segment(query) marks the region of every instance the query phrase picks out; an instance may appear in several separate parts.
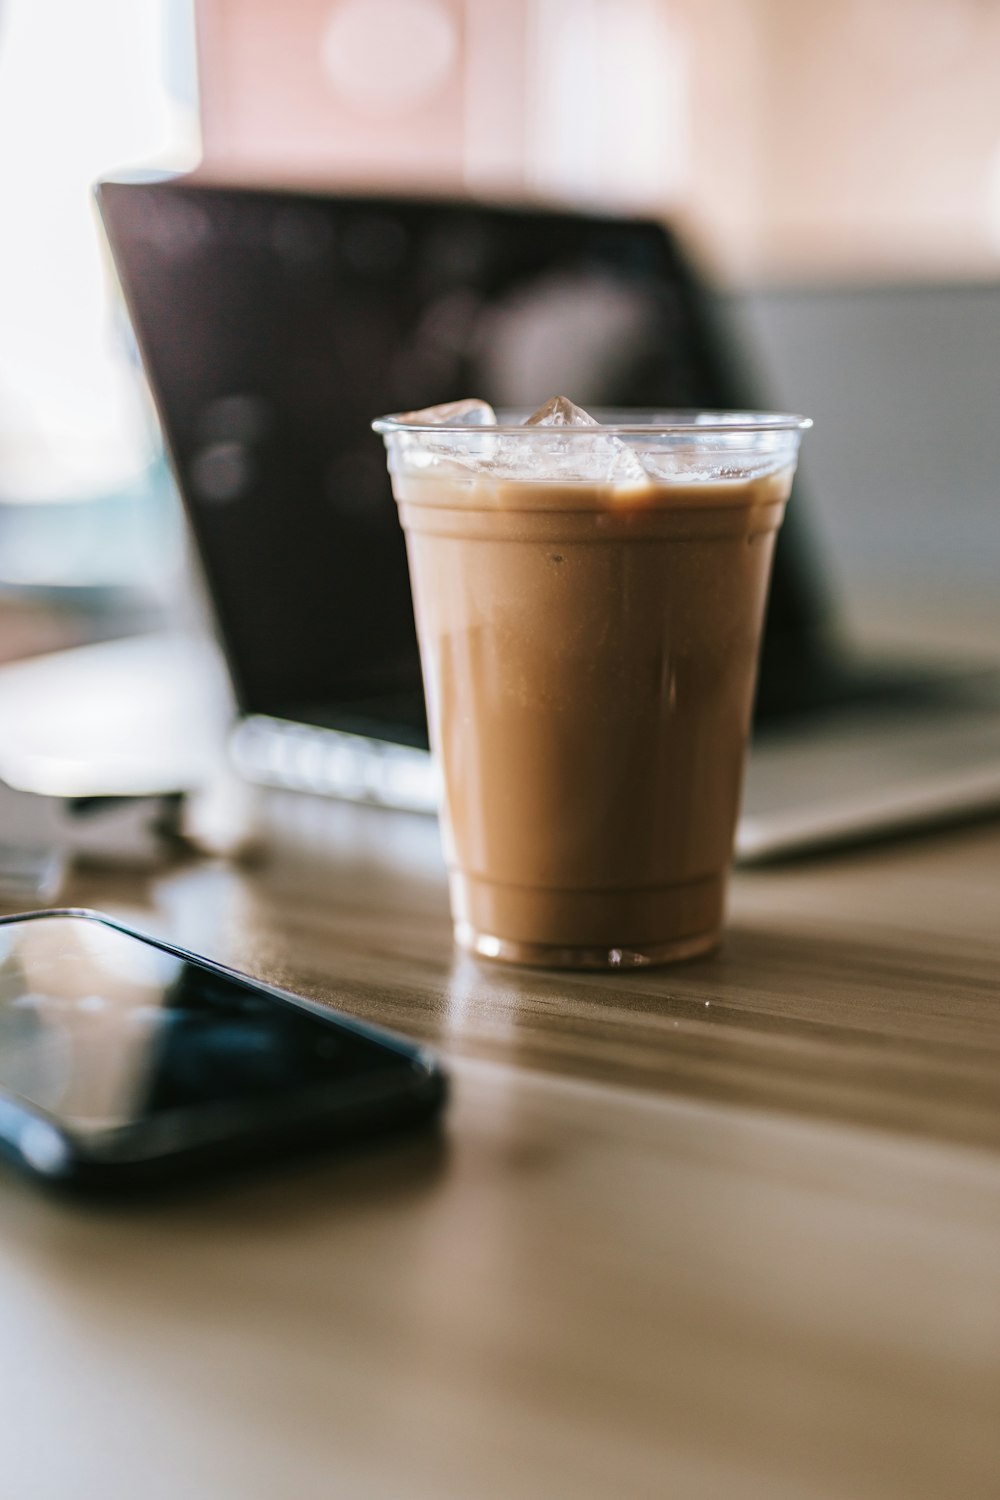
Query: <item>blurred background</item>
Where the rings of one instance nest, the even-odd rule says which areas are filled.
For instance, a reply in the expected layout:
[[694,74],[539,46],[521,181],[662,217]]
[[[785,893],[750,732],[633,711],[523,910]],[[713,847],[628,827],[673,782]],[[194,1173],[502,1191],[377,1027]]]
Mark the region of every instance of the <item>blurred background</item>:
[[888,638],[995,646],[1000,637],[1000,423],[1000,2],[992,0],[666,0],[117,0],[0,0],[0,185],[6,212],[0,246],[0,657],[146,629],[185,609],[184,528],[90,196],[95,178],[128,165],[191,169],[225,180],[421,189],[642,211],[677,224],[754,350],[775,403],[815,417],[806,463],[813,522],[853,621]]

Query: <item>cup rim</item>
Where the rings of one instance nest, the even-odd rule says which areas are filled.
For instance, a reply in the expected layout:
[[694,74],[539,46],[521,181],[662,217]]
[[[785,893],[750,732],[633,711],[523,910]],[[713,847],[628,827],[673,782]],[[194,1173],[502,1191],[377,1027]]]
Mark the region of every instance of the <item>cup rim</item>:
[[[806,431],[814,425],[812,419],[801,414],[754,411],[703,410],[695,408],[664,411],[653,409],[611,409],[596,407],[590,412],[600,424],[600,431],[613,436],[660,437],[683,435],[706,437],[736,434],[753,434]],[[414,420],[406,413],[396,413],[376,418],[371,423],[372,430],[384,436],[399,434],[451,434],[472,437],[483,434],[515,435],[524,439],[544,441],[553,437],[594,436],[595,428],[588,426],[575,427],[546,425],[526,426],[523,419],[532,413],[503,409],[497,413],[498,423],[477,425],[459,421],[433,422]]]

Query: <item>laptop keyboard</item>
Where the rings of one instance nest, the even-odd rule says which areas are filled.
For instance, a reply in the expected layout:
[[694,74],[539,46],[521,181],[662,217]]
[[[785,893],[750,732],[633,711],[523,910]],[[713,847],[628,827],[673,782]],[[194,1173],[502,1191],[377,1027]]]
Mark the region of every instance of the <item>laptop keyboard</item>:
[[425,751],[333,730],[293,723],[255,714],[240,722],[232,734],[231,751],[236,768],[250,780],[265,785],[422,812],[435,812],[439,798],[439,782],[435,766]]

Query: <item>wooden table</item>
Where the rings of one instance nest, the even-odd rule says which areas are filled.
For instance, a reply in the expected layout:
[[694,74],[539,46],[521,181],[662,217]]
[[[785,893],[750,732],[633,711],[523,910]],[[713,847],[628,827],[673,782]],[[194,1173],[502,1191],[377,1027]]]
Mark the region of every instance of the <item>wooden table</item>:
[[369,1500],[587,1500],[592,1497],[758,1500],[978,1500],[1000,1496],[1000,824],[982,826],[735,879],[729,939],[717,956],[658,972],[575,977],[481,966],[452,951],[435,825],[421,818],[286,796],[267,803],[272,851],[257,868],[188,863],[149,879],[92,872],[77,877],[68,899],[102,908],[264,977],[437,1044],[450,1060],[455,1092],[443,1134],[122,1210],[62,1207],[5,1174],[0,1252],[0,1473],[11,1500],[265,1500]]

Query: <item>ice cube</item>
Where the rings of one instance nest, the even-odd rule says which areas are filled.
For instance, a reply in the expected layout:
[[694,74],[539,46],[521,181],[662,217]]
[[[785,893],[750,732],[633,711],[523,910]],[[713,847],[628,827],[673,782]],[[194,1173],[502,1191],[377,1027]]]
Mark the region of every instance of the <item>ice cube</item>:
[[525,426],[590,427],[601,425],[592,416],[565,396],[556,396],[545,403],[526,419]]
[[405,413],[401,416],[403,421],[428,425],[495,426],[497,422],[496,413],[489,403],[478,398],[468,398]]
[[[519,477],[591,482],[606,484],[641,484],[647,482],[645,470],[629,447],[612,433],[602,432],[600,422],[565,396],[558,396],[545,403],[527,419],[524,426],[562,429],[543,442],[540,438],[512,439],[510,456]],[[565,429],[589,429],[587,436],[570,436]]]
[[[497,424],[496,413],[489,403],[478,398],[468,398],[406,413],[400,418],[404,422],[443,428],[440,436],[425,433],[401,436],[406,466],[420,470],[431,468],[442,474],[448,470],[462,476],[470,469],[483,473],[496,451],[496,437],[488,430]],[[470,429],[467,436],[455,428]]]
[[639,451],[637,456],[648,476],[654,481],[715,482],[730,479],[748,481],[775,471],[775,461],[767,455],[758,455],[746,450],[719,455],[705,452],[693,444],[674,447],[663,447]]

